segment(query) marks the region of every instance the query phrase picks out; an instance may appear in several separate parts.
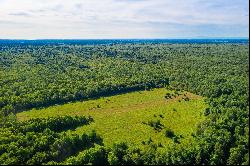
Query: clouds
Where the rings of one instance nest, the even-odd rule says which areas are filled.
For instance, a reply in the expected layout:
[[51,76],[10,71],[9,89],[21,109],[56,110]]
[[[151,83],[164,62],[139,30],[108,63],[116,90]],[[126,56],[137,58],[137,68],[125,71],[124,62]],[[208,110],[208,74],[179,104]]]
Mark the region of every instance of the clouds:
[[216,36],[227,37],[244,37],[248,36],[249,23],[248,6],[248,0],[180,0],[176,1],[170,0],[70,0],[72,1],[64,0],[0,0],[0,38],[167,38],[204,36],[211,37]]
[[29,13],[23,12],[17,12],[15,13],[11,13],[8,15],[18,16],[22,16],[29,17],[31,15]]

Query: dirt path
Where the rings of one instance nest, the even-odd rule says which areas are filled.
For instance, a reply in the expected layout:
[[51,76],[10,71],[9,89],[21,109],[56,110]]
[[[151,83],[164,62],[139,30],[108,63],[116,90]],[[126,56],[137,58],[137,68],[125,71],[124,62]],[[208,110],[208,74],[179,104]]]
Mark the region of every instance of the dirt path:
[[82,115],[84,111],[84,114],[88,114],[91,115],[91,113],[99,111],[100,113],[107,112],[112,113],[110,112],[116,113],[120,113],[130,111],[139,110],[148,108],[156,106],[155,107],[173,102],[176,102],[180,100],[180,101],[184,101],[183,97],[184,98],[187,97],[190,99],[198,99],[203,97],[187,92],[185,92],[176,97],[170,99],[166,99],[164,98],[161,100],[152,100],[148,102],[144,102],[136,104],[126,105],[128,106],[122,106],[118,108],[105,108],[103,109],[99,108],[99,109],[97,108],[89,110],[76,111],[74,114],[75,115]]

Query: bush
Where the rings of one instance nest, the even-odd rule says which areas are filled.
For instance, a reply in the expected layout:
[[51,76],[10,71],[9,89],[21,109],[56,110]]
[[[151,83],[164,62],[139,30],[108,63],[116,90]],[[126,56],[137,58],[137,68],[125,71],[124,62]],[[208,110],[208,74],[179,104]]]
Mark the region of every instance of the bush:
[[209,108],[206,108],[204,112],[204,116],[208,116],[211,112]]
[[170,129],[168,129],[170,128],[166,129],[165,134],[165,136],[169,138],[173,138],[175,136],[174,132]]
[[165,98],[166,99],[171,99],[172,97],[173,96],[169,93],[166,93]]
[[154,121],[149,121],[148,124],[149,125],[155,129],[153,130],[157,130],[157,131],[162,129],[164,125],[162,124],[161,124],[160,120],[155,120],[157,121],[152,120]]

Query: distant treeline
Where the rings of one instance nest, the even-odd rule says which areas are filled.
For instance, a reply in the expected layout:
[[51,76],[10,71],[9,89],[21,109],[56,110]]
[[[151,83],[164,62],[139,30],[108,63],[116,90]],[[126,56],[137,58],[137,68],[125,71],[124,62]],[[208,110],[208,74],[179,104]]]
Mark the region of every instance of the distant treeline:
[[98,45],[102,44],[103,45],[124,44],[214,44],[218,43],[243,44],[247,44],[249,43],[249,39],[53,39],[33,40],[14,40],[0,39],[0,45],[52,45]]

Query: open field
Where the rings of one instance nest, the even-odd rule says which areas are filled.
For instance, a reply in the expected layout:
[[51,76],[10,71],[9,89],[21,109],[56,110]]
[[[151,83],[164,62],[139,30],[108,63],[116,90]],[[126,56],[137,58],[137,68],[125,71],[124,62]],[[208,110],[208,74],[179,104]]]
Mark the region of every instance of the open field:
[[[192,138],[191,133],[195,131],[196,124],[203,120],[203,112],[206,106],[204,103],[204,98],[187,92],[183,92],[179,95],[171,99],[167,99],[164,97],[166,93],[174,93],[171,91],[162,88],[160,89],[154,89],[150,91],[140,91],[117,95],[109,97],[103,97],[98,99],[53,106],[39,110],[35,109],[17,114],[17,118],[20,120],[26,120],[32,118],[36,118],[69,115],[89,115],[94,118],[94,122],[89,125],[77,128],[74,132],[81,134],[95,129],[99,135],[100,134],[104,141],[104,144],[111,145],[116,142],[124,142],[136,144],[141,144],[143,141],[147,142],[151,138],[153,142],[165,145],[173,142],[170,138],[166,138],[165,133],[166,128],[170,128],[176,135],[181,136],[180,142],[186,141]],[[156,121],[159,120],[163,127],[158,131],[147,124],[150,121]],[[189,102],[184,100],[185,96],[189,98]]]

